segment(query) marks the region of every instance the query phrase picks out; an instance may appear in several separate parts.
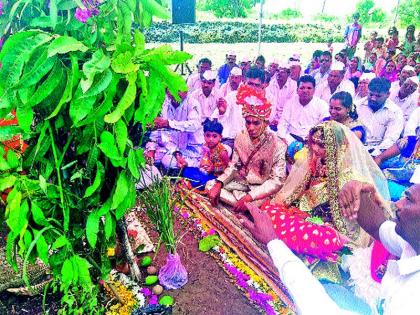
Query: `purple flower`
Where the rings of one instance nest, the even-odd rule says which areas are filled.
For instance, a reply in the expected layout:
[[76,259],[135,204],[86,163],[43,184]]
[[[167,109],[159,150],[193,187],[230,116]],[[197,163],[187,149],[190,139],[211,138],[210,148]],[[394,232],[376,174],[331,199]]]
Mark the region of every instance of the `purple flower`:
[[146,297],[147,297],[151,295],[152,295],[152,293],[149,288],[143,288],[139,291]]
[[154,305],[158,304],[158,296],[156,295],[152,295],[149,300],[149,305]]
[[98,8],[98,6],[102,3],[96,0],[82,0],[82,2],[85,7],[86,8],[76,8],[75,15],[74,15],[76,19],[83,23],[86,23],[89,18],[93,15],[94,16],[98,15],[100,12]]
[[76,8],[75,15],[74,15],[76,19],[83,23],[86,23],[88,19],[92,16],[92,12],[90,10],[86,9]]

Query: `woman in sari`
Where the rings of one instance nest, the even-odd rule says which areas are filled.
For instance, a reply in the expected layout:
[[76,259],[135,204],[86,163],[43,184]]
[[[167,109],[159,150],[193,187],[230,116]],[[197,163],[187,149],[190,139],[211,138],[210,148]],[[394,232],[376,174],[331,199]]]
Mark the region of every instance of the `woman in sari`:
[[379,77],[382,77],[388,79],[391,83],[397,81],[398,79],[398,74],[396,62],[392,59],[389,59],[385,64],[385,65],[381,70],[379,74]]

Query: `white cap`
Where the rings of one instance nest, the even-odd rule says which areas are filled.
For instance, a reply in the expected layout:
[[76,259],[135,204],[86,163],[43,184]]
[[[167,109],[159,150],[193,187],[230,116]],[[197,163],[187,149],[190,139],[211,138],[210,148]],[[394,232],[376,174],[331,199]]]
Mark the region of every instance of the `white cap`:
[[407,65],[403,67],[401,71],[411,71],[415,72],[415,68],[409,65]]
[[208,81],[215,80],[216,80],[217,76],[217,75],[216,71],[208,70],[206,70],[203,74],[203,78]]
[[410,180],[411,183],[416,184],[420,184],[420,165],[417,165],[413,174]]
[[331,64],[330,71],[344,71],[345,67],[344,63],[339,61],[336,61]]
[[237,55],[236,52],[231,50],[232,51],[228,51],[227,54],[227,55],[232,56],[236,56]]
[[359,82],[364,81],[369,81],[369,82],[376,77],[375,73],[371,72],[369,73],[363,73],[359,79]]
[[245,63],[250,62],[251,62],[251,58],[249,56],[245,56],[239,61],[242,62],[247,62]]
[[419,85],[419,80],[418,76],[414,75],[415,76],[412,76],[406,79],[407,81],[410,80],[417,85]]
[[300,54],[295,53],[289,58],[294,59],[300,62],[300,56],[301,58]]
[[293,66],[300,66],[301,65],[299,61],[289,61],[288,66],[289,68]]
[[278,64],[278,68],[290,69],[290,64],[286,62],[279,62]]
[[233,67],[230,72],[230,75],[235,76],[241,76],[242,74],[242,70],[238,67]]

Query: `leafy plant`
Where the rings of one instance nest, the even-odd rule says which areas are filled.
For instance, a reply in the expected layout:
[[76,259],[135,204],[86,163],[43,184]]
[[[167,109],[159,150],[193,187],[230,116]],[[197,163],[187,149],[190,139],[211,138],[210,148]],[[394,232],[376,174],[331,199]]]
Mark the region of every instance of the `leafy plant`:
[[215,14],[216,17],[226,17],[230,18],[241,17],[247,17],[248,13],[252,6],[252,1],[248,0],[206,0],[204,4],[199,4],[204,10],[211,11]]
[[276,16],[276,18],[288,20],[302,17],[303,16],[302,13],[298,10],[290,8],[288,8],[279,12]]
[[411,24],[413,24],[417,26],[420,26],[420,0],[402,0],[399,5],[398,10],[396,7],[394,11],[397,11],[397,13],[399,17],[399,21],[401,26],[405,27]]
[[168,66],[184,62],[192,56],[184,52],[173,51],[168,45],[147,50],[141,29],[150,26],[153,16],[168,18],[167,12],[155,0],[109,0],[105,1],[87,0],[29,0],[3,3],[1,21],[6,39],[0,54],[0,119],[15,109],[19,125],[0,128],[0,141],[8,140],[19,133],[30,146],[22,157],[11,149],[6,156],[4,145],[0,143],[0,190],[11,189],[4,205],[6,223],[10,230],[7,240],[7,260],[17,269],[16,258],[18,254],[24,259],[23,276],[28,283],[25,272],[27,264],[39,258],[50,267],[54,278],[54,290],[62,292],[62,312],[66,314],[87,314],[101,312],[97,300],[97,280],[108,276],[110,265],[106,252],[115,242],[116,223],[136,201],[135,181],[140,177],[139,168],[144,164],[143,151],[133,145],[132,130],[152,122],[160,111],[167,87],[175,96],[179,90],[187,90],[183,79],[172,71]]

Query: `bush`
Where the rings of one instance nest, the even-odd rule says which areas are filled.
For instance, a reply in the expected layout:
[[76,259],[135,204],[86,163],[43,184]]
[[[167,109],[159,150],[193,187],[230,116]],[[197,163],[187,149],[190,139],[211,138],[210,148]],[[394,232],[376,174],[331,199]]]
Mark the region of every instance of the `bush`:
[[291,9],[293,8],[288,8],[281,11],[277,14],[274,14],[274,17],[280,19],[288,20],[302,17],[303,16],[301,12],[299,10]]
[[314,14],[313,18],[315,21],[319,21],[331,23],[337,23],[339,22],[339,18],[336,16],[320,13],[315,15]]
[[[154,23],[151,28],[144,32],[148,42],[158,42],[167,43],[179,41],[179,31],[183,30],[185,41],[189,43],[234,43],[257,42],[258,23],[230,22],[202,22],[191,25],[174,25],[167,22]],[[336,42],[342,41],[342,31],[340,25],[330,24],[274,24],[266,25],[262,25],[262,42],[326,42],[330,39]]]

